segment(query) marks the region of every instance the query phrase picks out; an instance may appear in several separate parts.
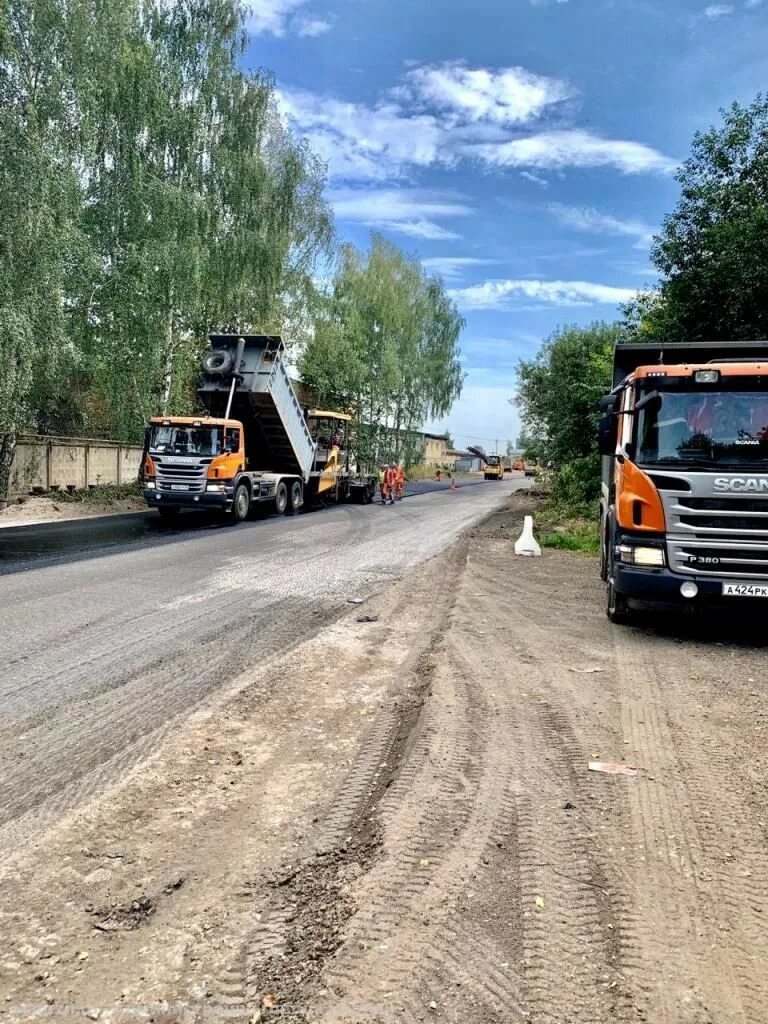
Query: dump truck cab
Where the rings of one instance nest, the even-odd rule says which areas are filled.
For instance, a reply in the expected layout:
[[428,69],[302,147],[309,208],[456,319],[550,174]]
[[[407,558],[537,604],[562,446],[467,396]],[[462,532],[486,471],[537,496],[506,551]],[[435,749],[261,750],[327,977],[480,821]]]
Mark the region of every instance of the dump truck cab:
[[612,622],[627,621],[638,607],[670,605],[692,609],[703,605],[749,603],[768,598],[768,343],[714,342],[660,346],[618,346],[613,389],[601,402],[600,445],[603,462],[601,509],[601,571],[607,585],[607,613]]
[[240,421],[207,417],[153,417],[148,424],[143,472],[144,494],[148,502],[157,506],[165,517],[175,516],[182,504],[193,507],[231,511],[234,503],[236,485],[246,466],[244,426]]

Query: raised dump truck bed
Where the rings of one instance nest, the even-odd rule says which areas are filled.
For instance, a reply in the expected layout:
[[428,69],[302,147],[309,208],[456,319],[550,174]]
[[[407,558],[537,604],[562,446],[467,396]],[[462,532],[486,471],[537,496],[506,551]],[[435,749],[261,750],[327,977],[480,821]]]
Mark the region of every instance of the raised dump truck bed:
[[285,348],[280,336],[243,336],[214,335],[210,337],[211,351],[203,360],[203,375],[198,388],[198,395],[211,417],[225,417],[231,399],[229,418],[241,421],[246,427],[246,457],[249,468],[299,475],[306,482],[312,469],[316,447],[303,411],[294,391],[285,366]]

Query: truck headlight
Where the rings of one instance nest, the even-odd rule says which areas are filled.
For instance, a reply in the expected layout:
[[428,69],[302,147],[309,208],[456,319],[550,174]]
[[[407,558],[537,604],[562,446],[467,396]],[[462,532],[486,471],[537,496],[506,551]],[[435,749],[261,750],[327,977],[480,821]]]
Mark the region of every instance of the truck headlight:
[[156,485],[154,480],[146,480],[145,483],[145,488],[148,489],[155,489]]
[[665,555],[663,547],[657,547],[625,544],[621,544],[617,549],[618,558],[620,562],[644,567],[663,567],[665,563]]
[[208,482],[205,489],[209,492],[221,492],[225,490],[225,487],[223,483],[212,483]]

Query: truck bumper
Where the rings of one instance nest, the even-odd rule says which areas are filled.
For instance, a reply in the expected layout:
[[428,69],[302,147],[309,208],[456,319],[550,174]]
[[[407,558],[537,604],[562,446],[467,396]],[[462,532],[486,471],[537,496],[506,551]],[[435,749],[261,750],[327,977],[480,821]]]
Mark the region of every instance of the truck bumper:
[[153,489],[143,489],[143,496],[148,506],[155,508],[166,507],[170,508],[220,510],[225,511],[232,507],[233,496],[224,492],[206,492],[195,494],[190,494],[182,492],[159,492]]
[[[760,598],[722,597],[722,579],[697,577],[673,573],[668,569],[647,569],[615,563],[613,567],[614,586],[617,592],[625,596],[633,606],[679,608],[689,608],[726,606],[730,608],[763,606]],[[696,584],[698,591],[694,598],[686,598],[681,593],[681,585],[687,582]]]

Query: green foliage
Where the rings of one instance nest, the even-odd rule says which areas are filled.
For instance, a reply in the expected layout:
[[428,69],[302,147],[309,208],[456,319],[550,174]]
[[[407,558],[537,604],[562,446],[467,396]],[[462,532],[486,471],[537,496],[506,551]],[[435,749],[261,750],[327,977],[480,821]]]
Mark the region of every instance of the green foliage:
[[551,465],[555,473],[552,500],[558,507],[578,513],[590,510],[599,495],[599,460],[596,450],[599,399],[611,386],[613,348],[623,338],[620,325],[597,322],[587,327],[566,327],[555,332],[544,344],[535,358],[519,364],[517,401],[521,410],[523,430],[519,443],[528,458],[534,458],[544,465]]
[[523,431],[522,445],[528,453],[535,453],[540,460],[558,467],[572,459],[590,455],[595,451],[598,417],[597,402],[610,386],[613,350],[622,333],[616,325],[597,322],[588,327],[571,326],[559,329],[546,341],[534,359],[519,363],[517,402],[521,410]]
[[73,491],[49,491],[46,495],[60,504],[69,503],[79,505],[109,505],[130,499],[140,500],[142,496],[142,488],[138,482],[117,485],[106,484]]
[[589,519],[569,519],[562,522],[555,528],[551,528],[546,525],[542,526],[540,542],[543,547],[595,555],[599,553],[600,547],[599,529],[596,518]]
[[663,277],[659,291],[632,304],[625,311],[626,328],[630,339],[651,340],[759,339],[768,337],[768,97],[760,94],[750,106],[735,104],[723,111],[720,125],[695,135],[690,155],[677,174],[682,192],[675,211],[666,218],[651,257]]
[[357,416],[356,432],[358,453],[367,463],[383,459],[410,462],[417,459],[421,443],[416,434],[425,418],[444,416],[460,393],[463,377],[459,362],[458,341],[463,322],[439,279],[426,277],[419,263],[379,236],[374,234],[370,252],[364,255],[349,245],[342,250],[330,294],[324,299],[311,336],[299,359],[302,379],[317,391],[320,403],[353,410]]
[[600,458],[597,453],[572,459],[564,463],[556,472],[553,490],[554,501],[567,510],[584,510],[588,512],[597,507],[600,496]]
[[297,337],[308,331],[314,294],[310,277],[318,254],[328,251],[333,235],[330,211],[323,194],[324,168],[279,120],[270,79],[242,71],[238,63],[246,42],[241,0],[120,0],[6,0],[0,11],[0,363],[0,494],[4,488],[16,432],[28,429],[105,434],[125,440],[139,440],[144,419],[154,411],[188,411],[200,348],[208,329],[273,330],[288,326]]

